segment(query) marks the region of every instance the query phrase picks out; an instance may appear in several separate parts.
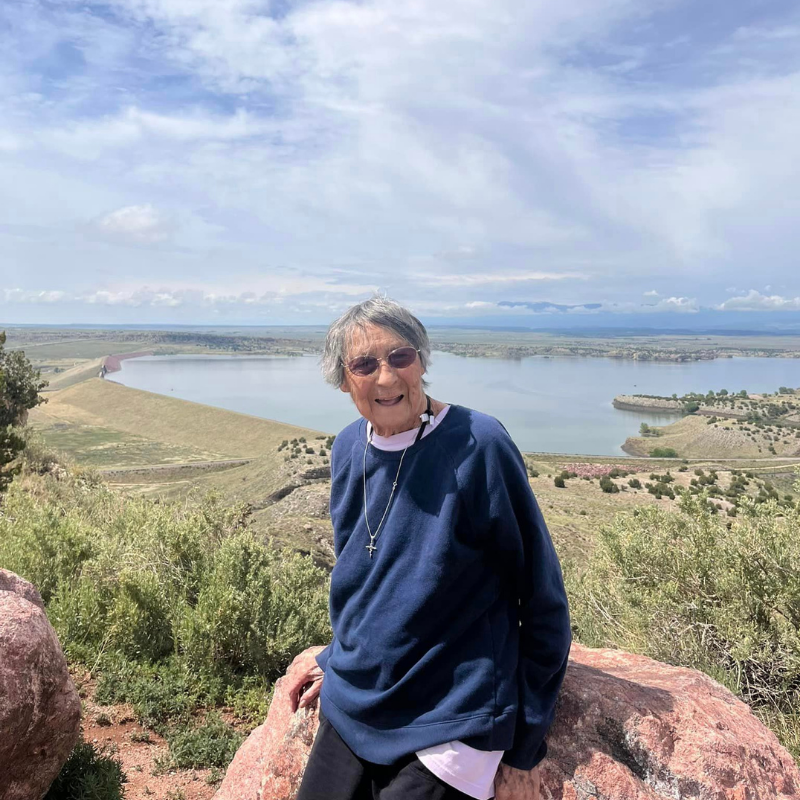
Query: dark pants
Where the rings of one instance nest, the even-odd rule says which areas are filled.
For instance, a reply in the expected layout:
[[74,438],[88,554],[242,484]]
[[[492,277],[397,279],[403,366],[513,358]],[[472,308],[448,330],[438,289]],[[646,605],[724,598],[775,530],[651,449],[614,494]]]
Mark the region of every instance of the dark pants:
[[320,726],[311,750],[308,762],[296,800],[470,800],[469,796],[452,787],[430,772],[413,753],[392,765],[380,765],[371,763],[356,756],[341,738],[327,718],[320,711]]

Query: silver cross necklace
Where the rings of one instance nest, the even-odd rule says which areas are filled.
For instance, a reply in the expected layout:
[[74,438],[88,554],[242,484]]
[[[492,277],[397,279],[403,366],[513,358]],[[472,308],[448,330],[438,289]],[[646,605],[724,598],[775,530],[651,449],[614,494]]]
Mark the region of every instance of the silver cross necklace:
[[[403,451],[393,483],[389,499],[377,528],[373,534],[369,524],[367,510],[366,453],[372,438],[372,431],[370,431],[365,447],[363,459],[363,485],[364,507],[364,517],[370,540],[366,548],[371,559],[376,548],[375,542],[381,530],[392,502],[398,483],[399,476],[405,455],[411,444],[407,445]],[[421,438],[425,427],[433,417],[430,398],[426,394],[427,404],[426,411],[420,416],[422,423],[413,444],[417,443]]]

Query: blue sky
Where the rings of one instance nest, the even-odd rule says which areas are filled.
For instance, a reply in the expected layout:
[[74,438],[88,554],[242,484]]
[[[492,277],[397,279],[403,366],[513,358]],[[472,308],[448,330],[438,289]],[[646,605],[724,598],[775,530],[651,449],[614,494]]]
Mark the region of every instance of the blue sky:
[[[777,321],[800,320],[800,4],[786,0],[569,0],[435,0],[297,0],[4,0],[0,5],[0,323],[321,323],[377,289],[406,303],[426,320],[531,324],[540,316],[687,320],[713,311],[716,319],[768,314]],[[542,301],[577,308],[540,308]]]

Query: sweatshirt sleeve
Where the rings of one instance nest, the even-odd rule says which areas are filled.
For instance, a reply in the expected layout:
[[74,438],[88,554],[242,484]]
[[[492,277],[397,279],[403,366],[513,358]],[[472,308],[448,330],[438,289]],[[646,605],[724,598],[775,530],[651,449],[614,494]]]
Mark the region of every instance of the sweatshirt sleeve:
[[326,667],[330,656],[333,643],[333,641],[323,649],[315,658],[317,664],[324,673],[326,671]]
[[520,630],[518,672],[519,709],[513,748],[505,752],[502,761],[512,767],[528,771],[537,765],[546,755],[545,736],[553,720],[557,697],[566,671],[571,635],[567,600],[560,565],[541,511],[530,487],[523,458],[504,428],[498,423],[499,430],[487,453],[486,470],[488,495],[484,509],[488,506],[490,545],[499,550],[500,562],[510,572],[519,608]]

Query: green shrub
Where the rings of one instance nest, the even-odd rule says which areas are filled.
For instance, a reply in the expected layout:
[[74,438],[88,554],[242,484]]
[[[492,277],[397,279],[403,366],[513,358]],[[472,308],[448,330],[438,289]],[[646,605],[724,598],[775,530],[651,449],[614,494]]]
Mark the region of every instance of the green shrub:
[[177,503],[123,497],[110,492],[93,477],[68,473],[59,477],[29,474],[16,479],[5,496],[0,522],[0,564],[41,586],[49,615],[68,657],[89,667],[97,678],[96,700],[101,703],[130,702],[139,720],[169,737],[195,717],[198,709],[228,704],[249,724],[264,713],[271,683],[285,671],[294,656],[310,645],[330,641],[328,617],[328,575],[307,557],[274,549],[247,528],[248,509],[224,506],[214,494]]
[[95,697],[96,701],[103,705],[127,702],[131,704],[138,720],[142,724],[163,732],[168,723],[186,723],[197,708],[218,703],[223,700],[223,689],[221,685],[200,680],[193,676],[185,662],[175,657],[158,664],[137,663],[113,654],[100,659],[97,667],[99,674]]
[[231,729],[217,713],[210,712],[202,724],[173,732],[167,736],[170,749],[170,761],[172,767],[183,768],[227,767],[243,740],[242,736]]
[[245,533],[222,542],[214,562],[204,574],[195,607],[186,607],[178,632],[178,645],[190,664],[202,665],[202,670],[229,680],[236,674],[262,675],[274,681],[283,674],[294,656],[314,641],[324,641],[329,637],[326,583],[323,572],[308,558],[296,554],[280,553],[265,546],[253,534]]
[[599,481],[599,484],[602,491],[606,493],[618,493],[619,489],[618,485],[607,476],[602,476]]
[[[800,701],[800,503],[786,510],[769,498],[759,505],[743,497],[735,517],[721,515],[705,495],[682,494],[678,512],[667,512],[654,507],[639,509],[635,516],[621,515],[601,532],[600,540],[584,572],[567,571],[573,624],[578,641],[591,646],[611,646],[645,654],[668,663],[702,669],[757,707],[790,716]],[[800,743],[800,721],[793,727]]]
[[123,785],[126,781],[119,760],[103,752],[98,752],[91,743],[80,740],[76,745],[71,754],[45,796],[44,800],[122,800],[124,793]]
[[566,486],[564,477],[561,475],[559,475],[554,478],[554,486],[557,488],[564,488]]
[[659,447],[651,450],[650,455],[651,457],[664,458],[677,458],[677,453],[674,448],[664,447]]

